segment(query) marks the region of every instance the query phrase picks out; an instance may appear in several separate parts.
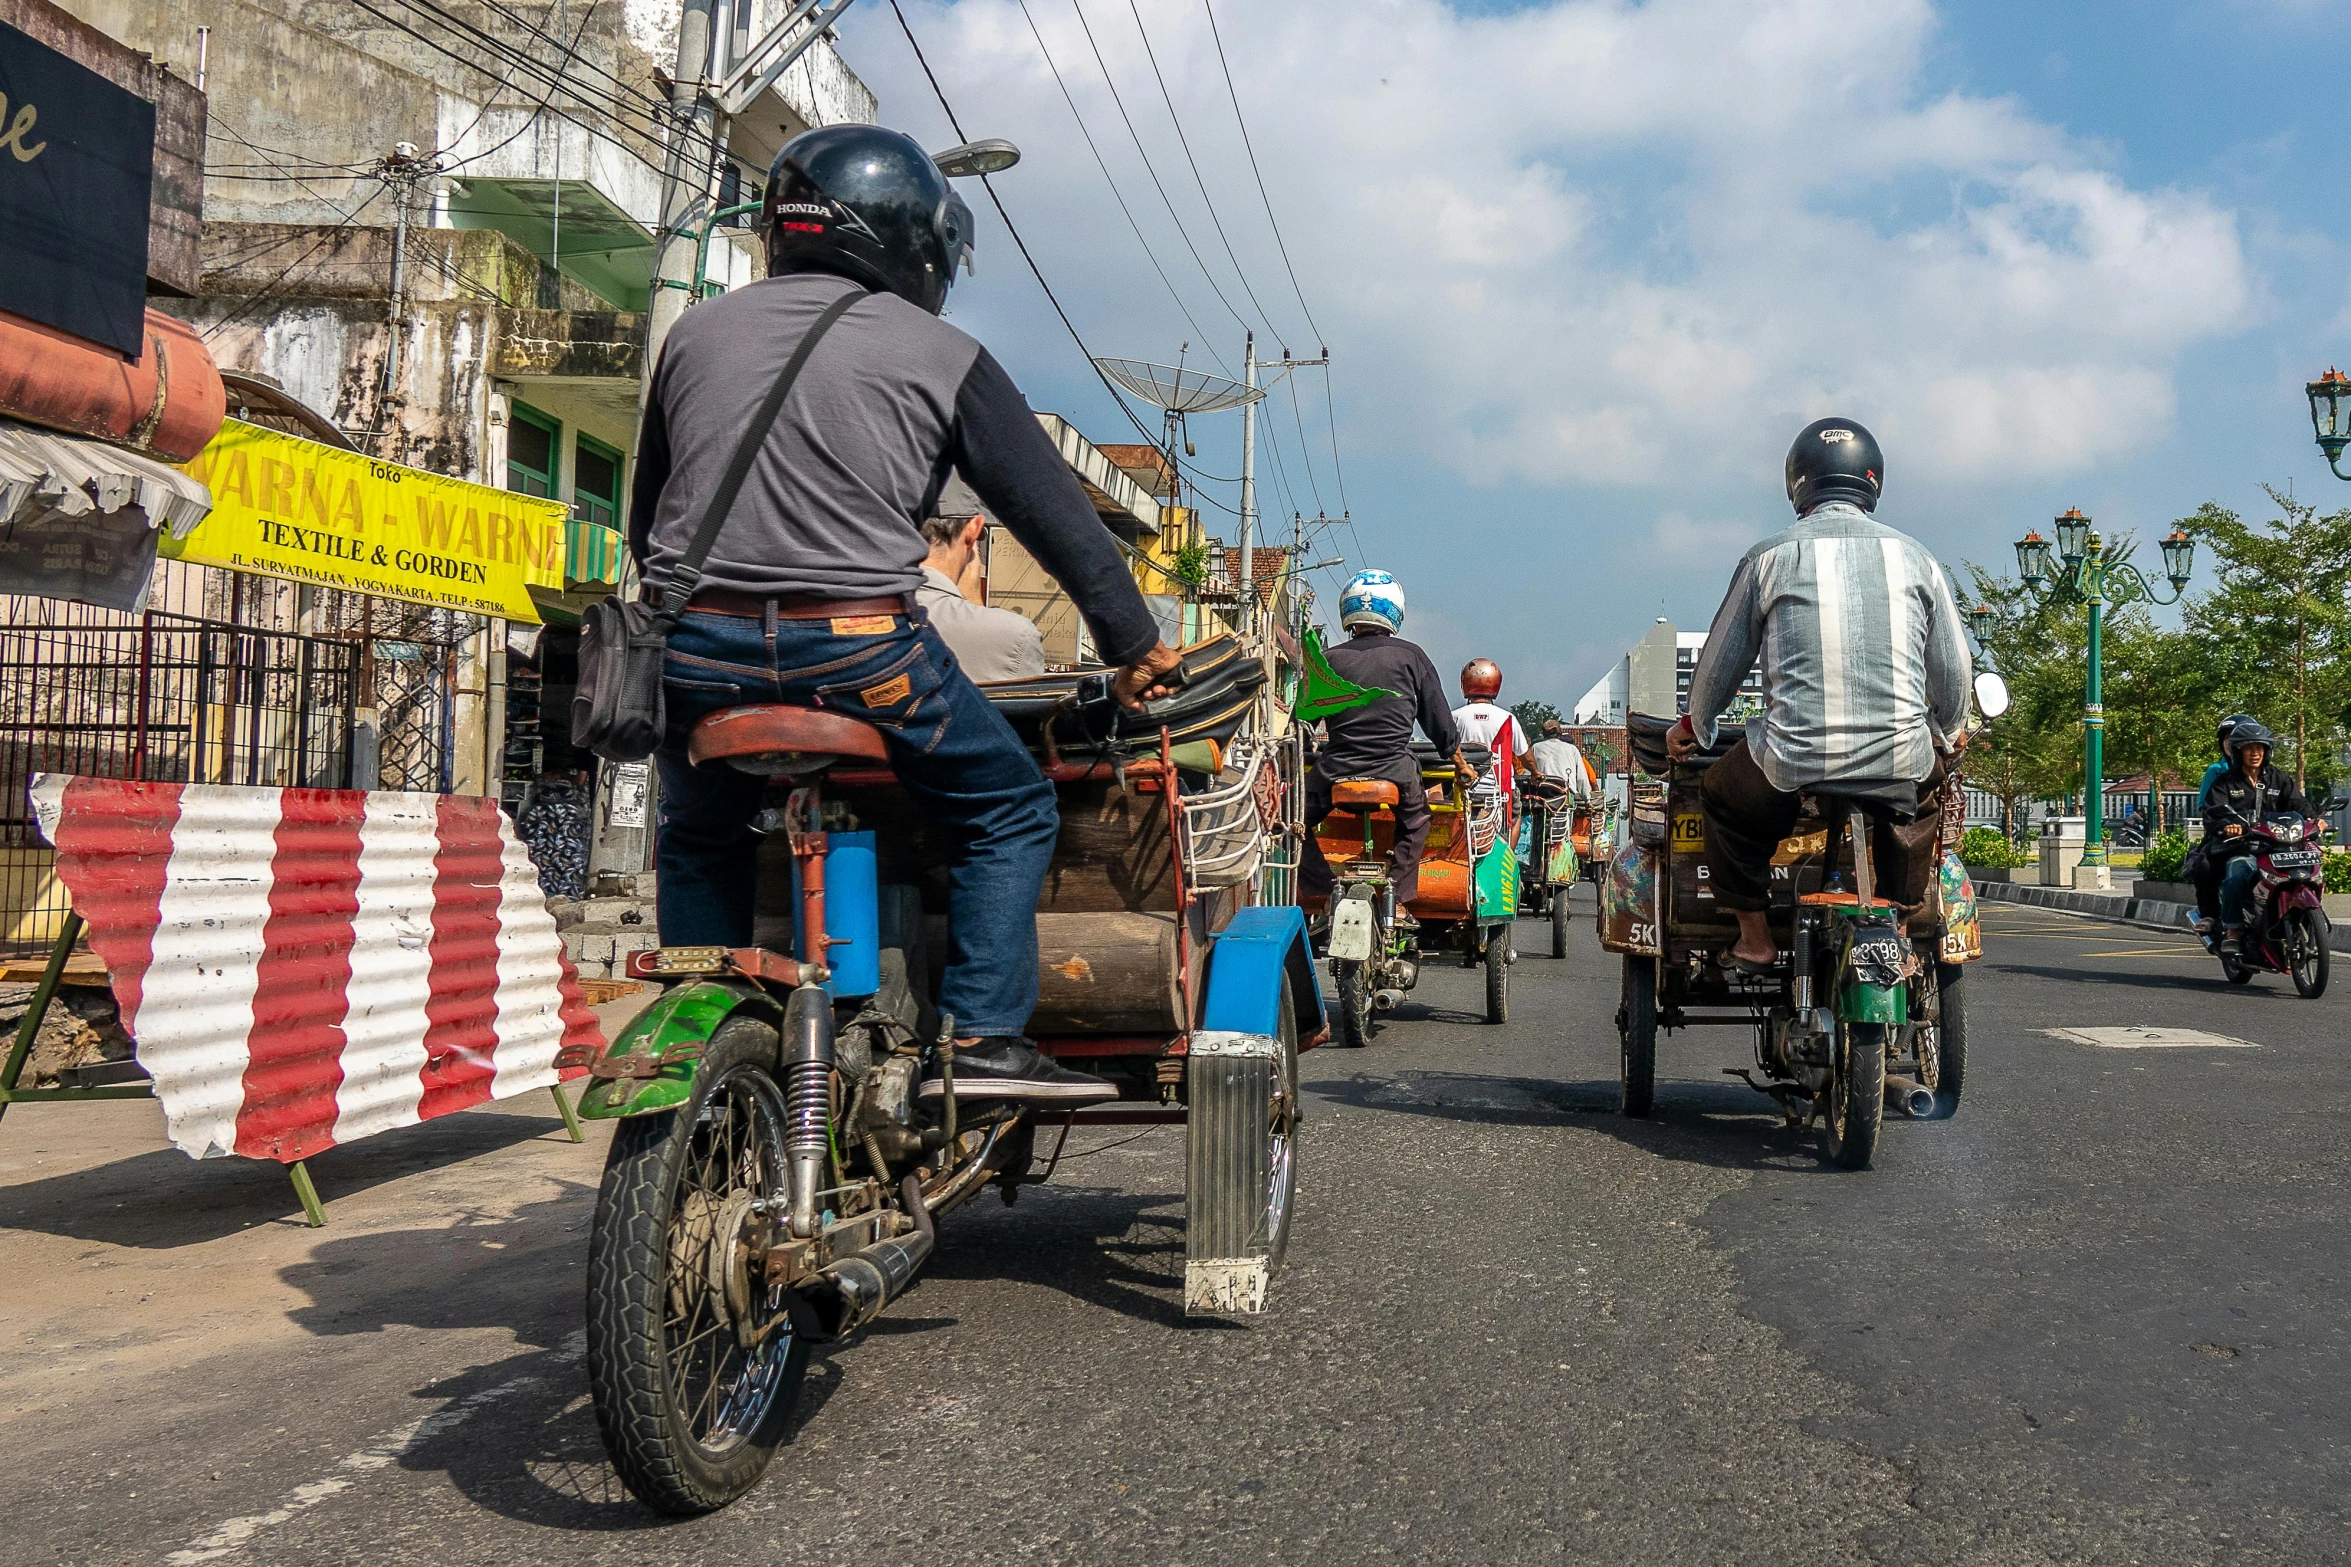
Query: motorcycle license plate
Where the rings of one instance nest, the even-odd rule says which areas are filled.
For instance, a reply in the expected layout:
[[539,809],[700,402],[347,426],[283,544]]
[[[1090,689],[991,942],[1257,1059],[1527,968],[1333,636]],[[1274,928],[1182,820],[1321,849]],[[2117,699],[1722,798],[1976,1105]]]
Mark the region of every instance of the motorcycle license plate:
[[2292,868],[2318,865],[2321,857],[2320,851],[2308,849],[2276,852],[2268,856],[2271,866],[2281,868]]
[[1365,961],[1371,956],[1373,940],[1373,921],[1370,903],[1359,899],[1347,899],[1339,903],[1333,917],[1328,950],[1332,958],[1343,961]]

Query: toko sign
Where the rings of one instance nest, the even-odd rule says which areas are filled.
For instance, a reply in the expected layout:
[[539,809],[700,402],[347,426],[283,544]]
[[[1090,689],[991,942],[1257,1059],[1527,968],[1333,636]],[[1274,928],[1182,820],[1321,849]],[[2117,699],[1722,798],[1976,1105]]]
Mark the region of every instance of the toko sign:
[[183,539],[163,541],[160,553],[171,558],[528,623],[540,619],[528,587],[564,588],[568,508],[563,504],[423,472],[233,420],[183,470],[210,488],[214,510]]

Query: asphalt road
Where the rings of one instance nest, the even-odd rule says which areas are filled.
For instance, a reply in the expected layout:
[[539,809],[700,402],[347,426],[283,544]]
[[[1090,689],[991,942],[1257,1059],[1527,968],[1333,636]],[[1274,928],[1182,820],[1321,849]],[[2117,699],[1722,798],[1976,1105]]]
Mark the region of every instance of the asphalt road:
[[[473,1115],[321,1161],[336,1227],[293,1231],[275,1195],[235,1171],[190,1184],[176,1155],[138,1155],[0,1189],[0,1217],[125,1300],[182,1255],[208,1259],[121,1319],[9,1331],[0,1428],[0,1557],[10,1562],[467,1564],[969,1562],[2314,1562],[2351,1559],[2351,1445],[2346,1440],[2344,995],[2303,1003],[2276,977],[2233,992],[2184,938],[1996,905],[1968,988],[1974,1065],[1956,1120],[1890,1124],[1874,1171],[1837,1173],[1724,1068],[1744,1061],[1743,1033],[1696,1030],[1663,1043],[1656,1119],[1613,1115],[1615,970],[1580,917],[1570,959],[1520,958],[1510,1025],[1479,1024],[1476,974],[1438,967],[1368,1051],[1311,1053],[1302,1207],[1272,1314],[1241,1326],[1182,1318],[1179,1134],[1096,1135],[1052,1187],[958,1213],[927,1279],[866,1338],[815,1367],[796,1436],[761,1489],[720,1516],[680,1524],[637,1509],[605,1467],[578,1367],[581,1262],[596,1159],[509,1115]],[[2042,1029],[2132,1024],[2208,1029],[2250,1048],[2104,1049],[2048,1037]],[[468,1189],[434,1151],[504,1175],[507,1202]],[[258,1257],[269,1289],[246,1301],[229,1287]]]

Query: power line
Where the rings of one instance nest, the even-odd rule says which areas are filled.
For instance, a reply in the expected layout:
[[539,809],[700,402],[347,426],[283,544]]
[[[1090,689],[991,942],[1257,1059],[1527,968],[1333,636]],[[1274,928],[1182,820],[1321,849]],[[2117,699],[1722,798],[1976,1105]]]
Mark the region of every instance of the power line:
[[[1139,419],[1107,375],[1103,373],[1029,251],[988,177],[983,175],[979,178],[1001,220],[1053,309],[1099,381],[1145,440],[1156,447],[1158,439]],[[959,141],[969,141],[903,14],[898,0],[890,0],[891,7],[918,63]]]
[[383,193],[381,187],[353,207],[343,220],[323,231],[307,249],[284,267],[261,289],[246,297],[236,310],[204,330],[202,336],[208,340],[245,318],[256,305],[276,295],[289,275],[354,223],[361,212]]
[[1296,391],[1295,375],[1285,379],[1293,407],[1294,423],[1296,427],[1302,461],[1306,467],[1309,485],[1317,504],[1318,514],[1324,509],[1314,471],[1312,457],[1303,428],[1302,413]]
[[1196,336],[1220,367],[1230,374],[1230,368],[1217,353],[1209,336],[1199,325],[1159,261],[1155,252],[1140,228],[1071,94],[1030,12],[1027,0],[1019,0],[1020,7],[1052,75],[1115,199],[1140,245]]
[[1121,118],[1152,182],[1181,238],[1219,301],[1246,331],[1249,325],[1227,297],[1192,241],[1182,218],[1178,215],[1127,111],[1079,0],[1070,0]]
[[1326,362],[1322,367],[1325,379],[1325,398],[1333,465],[1343,512],[1350,510],[1345,486],[1335,422],[1335,401],[1326,351]]
[[1322,335],[1300,288],[1262,178],[1218,30],[1211,0],[1201,0],[1207,15],[1221,71],[1225,79],[1251,169],[1286,271],[1308,325],[1320,340]]
[[[1281,336],[1270,328],[1270,315],[1259,301],[1230,241],[1183,130],[1181,118],[1175,107],[1135,0],[1127,0],[1146,51],[1146,55],[1175,129],[1178,139],[1210,217],[1245,292],[1258,312],[1261,327],[1278,342]],[[1282,357],[1289,357],[1285,346]]]

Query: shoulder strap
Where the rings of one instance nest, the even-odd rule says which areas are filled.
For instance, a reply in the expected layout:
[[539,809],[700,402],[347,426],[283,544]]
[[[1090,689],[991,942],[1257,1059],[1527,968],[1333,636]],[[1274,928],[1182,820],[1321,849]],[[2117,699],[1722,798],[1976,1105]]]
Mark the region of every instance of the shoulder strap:
[[853,288],[826,308],[793,352],[748,425],[683,556],[679,559],[662,591],[657,613],[666,622],[674,623],[683,612],[701,577],[703,568],[751,466],[800,373],[819,341],[853,305],[868,295],[864,288]]

